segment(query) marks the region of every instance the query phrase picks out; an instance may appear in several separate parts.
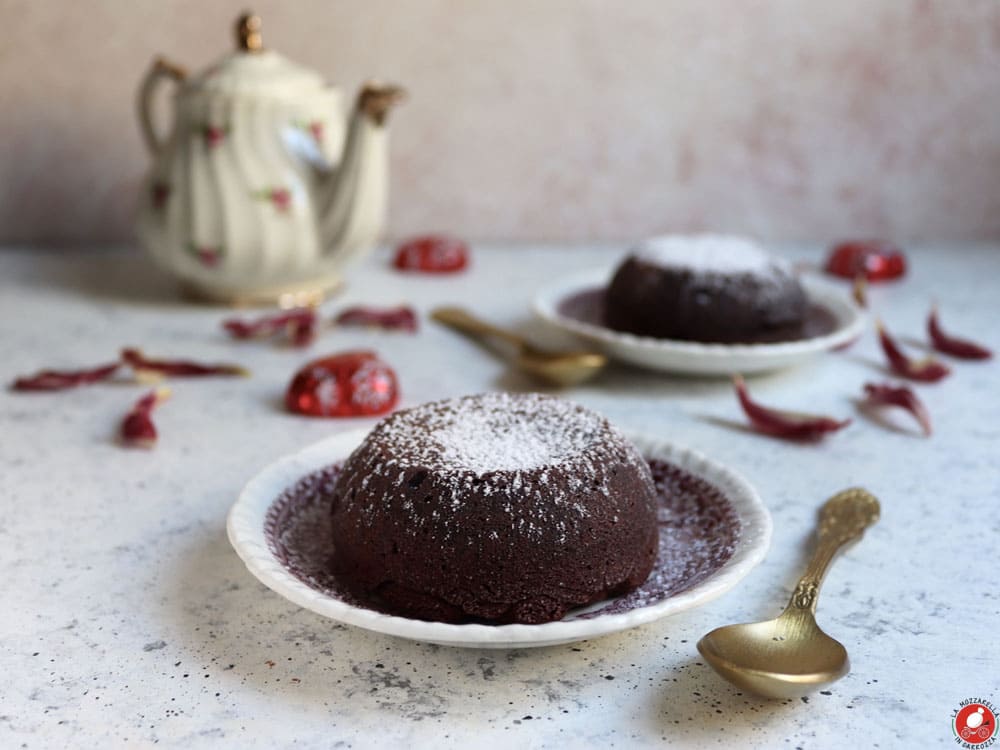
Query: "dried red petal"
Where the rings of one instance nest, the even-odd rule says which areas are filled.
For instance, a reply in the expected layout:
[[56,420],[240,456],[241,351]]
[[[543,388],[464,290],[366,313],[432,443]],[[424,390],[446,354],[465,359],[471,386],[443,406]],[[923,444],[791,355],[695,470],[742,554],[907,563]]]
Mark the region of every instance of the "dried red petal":
[[155,406],[170,396],[169,389],[160,388],[146,394],[138,400],[124,418],[121,424],[120,431],[122,442],[126,445],[132,447],[153,448],[158,437],[156,428],[151,417],[152,412]]
[[43,370],[30,376],[17,377],[10,387],[16,391],[52,391],[69,389],[81,385],[94,383],[106,380],[113,376],[122,363],[116,362],[111,364],[89,369],[77,370]]
[[927,326],[930,339],[934,348],[939,351],[959,358],[981,360],[992,358],[993,354],[991,350],[972,341],[950,336],[941,329],[938,319],[936,306],[932,308],[928,319]]
[[291,412],[318,417],[351,417],[380,415],[391,411],[398,401],[399,391],[396,373],[372,351],[351,351],[313,361],[301,368],[293,378],[286,392],[285,403]]
[[434,273],[449,273],[463,270],[468,265],[469,251],[467,244],[460,239],[443,235],[427,235],[411,239],[398,246],[394,261],[395,267],[400,270]]
[[251,321],[239,319],[230,319],[223,321],[223,327],[233,336],[239,339],[262,338],[282,333],[286,334],[294,346],[306,346],[314,340],[317,321],[316,313],[313,308],[300,308],[276,314],[263,316]]
[[906,356],[895,341],[890,335],[879,320],[877,326],[880,341],[882,348],[885,353],[892,371],[910,379],[923,382],[937,382],[950,374],[951,370],[946,365],[931,357],[920,360],[914,360]]
[[379,308],[359,306],[354,306],[344,310],[333,320],[337,325],[374,327],[386,330],[402,330],[410,332],[416,332],[418,327],[417,316],[413,309],[407,306],[403,306],[392,308]]
[[905,386],[894,386],[890,384],[883,384],[865,383],[864,388],[869,403],[882,406],[896,406],[906,409],[916,418],[927,437],[932,434],[932,428],[930,418],[925,406],[911,389]]
[[312,320],[303,319],[291,324],[286,330],[291,344],[296,347],[304,347],[310,345],[315,340],[316,336],[317,321],[314,317]]
[[175,376],[192,377],[220,375],[224,376],[244,376],[249,375],[248,371],[240,366],[229,364],[206,364],[185,360],[159,360],[146,358],[138,349],[128,348],[122,350],[122,359],[138,373],[143,374],[148,373],[165,376]]
[[763,432],[780,437],[798,439],[817,439],[828,433],[842,429],[851,423],[851,419],[837,420],[827,416],[808,414],[778,410],[760,405],[751,399],[743,379],[740,375],[734,375],[733,381],[740,404],[748,418],[755,428]]
[[885,241],[869,240],[867,241],[848,241],[837,244],[830,251],[825,268],[828,273],[850,279],[854,279],[862,273],[868,281],[880,281],[896,279],[904,275],[906,270],[906,260],[901,250],[895,245]]

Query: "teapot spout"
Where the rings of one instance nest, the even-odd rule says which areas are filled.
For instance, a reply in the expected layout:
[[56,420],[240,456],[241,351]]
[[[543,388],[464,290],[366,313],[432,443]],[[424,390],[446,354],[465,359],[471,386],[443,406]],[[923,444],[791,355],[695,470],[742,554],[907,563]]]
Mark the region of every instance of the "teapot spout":
[[377,125],[384,125],[388,114],[391,109],[406,98],[406,91],[402,87],[390,84],[382,85],[375,83],[366,83],[358,94],[357,108],[366,114]]
[[320,190],[320,233],[323,245],[328,251],[335,248],[339,256],[348,260],[360,255],[377,240],[385,219],[388,190],[388,138],[386,122],[389,110],[406,96],[404,90],[398,86],[366,84],[359,93],[351,116],[341,161],[337,169],[322,180]]

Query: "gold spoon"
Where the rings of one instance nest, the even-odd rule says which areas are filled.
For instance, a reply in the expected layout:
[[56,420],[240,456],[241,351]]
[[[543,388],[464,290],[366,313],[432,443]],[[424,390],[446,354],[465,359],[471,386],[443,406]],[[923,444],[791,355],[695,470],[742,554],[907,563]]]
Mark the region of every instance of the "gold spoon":
[[550,352],[538,348],[518,334],[482,321],[463,309],[455,307],[439,307],[432,311],[431,317],[438,322],[478,340],[492,338],[501,340],[514,346],[516,353],[515,366],[555,386],[570,386],[578,384],[592,377],[605,367],[607,359],[603,354],[582,351],[568,352]]
[[862,488],[844,490],[828,500],[820,510],[817,547],[804,575],[800,579],[785,610],[778,618],[764,622],[725,626],[707,633],[697,644],[698,650],[717,672],[732,683],[753,693],[772,698],[790,698],[802,696],[838,679],[849,671],[849,661],[845,647],[821,630],[815,620],[818,591],[828,567],[841,547],[860,538],[866,528],[879,520],[880,508],[878,500]]

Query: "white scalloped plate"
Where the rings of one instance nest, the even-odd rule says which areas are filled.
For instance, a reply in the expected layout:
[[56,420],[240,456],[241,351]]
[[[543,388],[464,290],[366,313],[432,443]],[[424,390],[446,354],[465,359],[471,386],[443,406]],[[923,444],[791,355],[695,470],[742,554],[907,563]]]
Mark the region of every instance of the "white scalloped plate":
[[550,324],[584,339],[612,358],[648,369],[666,372],[703,375],[727,375],[738,372],[743,373],[763,372],[801,364],[822,353],[846,344],[862,334],[866,316],[842,288],[816,278],[804,277],[800,279],[809,301],[825,308],[835,317],[835,329],[829,333],[804,339],[777,343],[733,344],[704,343],[638,336],[617,331],[569,316],[560,311],[560,306],[567,300],[582,292],[605,288],[613,271],[602,269],[575,274],[546,286],[537,292],[533,306],[536,314]]
[[271,550],[265,535],[265,518],[275,499],[304,476],[346,458],[363,439],[366,431],[353,431],[331,437],[271,464],[250,480],[229,512],[227,528],[231,543],[252,574],[272,590],[299,605],[333,620],[389,635],[450,646],[485,648],[514,648],[552,645],[600,636],[635,627],[704,604],[732,588],[764,558],[771,539],[771,517],[755,490],[737,474],[697,453],[653,438],[630,436],[646,457],[662,459],[710,482],[721,491],[733,507],[741,527],[734,554],[716,571],[693,587],[656,602],[620,613],[595,615],[588,619],[575,619],[581,612],[571,612],[564,620],[536,625],[500,625],[436,623],[389,615],[347,603],[307,585],[288,570]]

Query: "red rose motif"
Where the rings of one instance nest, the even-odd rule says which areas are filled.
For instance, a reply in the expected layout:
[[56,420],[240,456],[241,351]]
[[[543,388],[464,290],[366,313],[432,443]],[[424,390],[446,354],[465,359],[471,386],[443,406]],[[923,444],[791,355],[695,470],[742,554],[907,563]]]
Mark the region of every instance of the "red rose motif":
[[254,192],[253,195],[256,199],[270,202],[279,213],[288,213],[293,204],[293,195],[290,189],[283,187],[270,187]]
[[189,253],[199,261],[203,266],[211,268],[217,267],[220,263],[224,255],[222,247],[190,245],[188,249]]
[[202,130],[202,134],[206,144],[209,148],[213,148],[221,144],[224,140],[227,134],[228,129],[220,126],[210,125],[205,125]]
[[322,121],[311,121],[308,125],[308,129],[318,144],[322,144],[324,136],[324,127]]
[[290,209],[292,202],[292,195],[289,189],[283,188],[275,188],[270,191],[269,198],[279,212],[286,212]]

